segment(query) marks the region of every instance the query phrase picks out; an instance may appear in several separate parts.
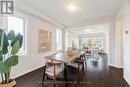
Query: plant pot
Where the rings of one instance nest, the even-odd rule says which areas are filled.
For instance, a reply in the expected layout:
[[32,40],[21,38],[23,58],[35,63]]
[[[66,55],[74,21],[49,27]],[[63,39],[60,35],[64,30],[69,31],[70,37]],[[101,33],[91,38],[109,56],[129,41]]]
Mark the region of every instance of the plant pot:
[[13,79],[10,83],[0,84],[0,87],[12,87],[16,85],[16,81],[14,80]]

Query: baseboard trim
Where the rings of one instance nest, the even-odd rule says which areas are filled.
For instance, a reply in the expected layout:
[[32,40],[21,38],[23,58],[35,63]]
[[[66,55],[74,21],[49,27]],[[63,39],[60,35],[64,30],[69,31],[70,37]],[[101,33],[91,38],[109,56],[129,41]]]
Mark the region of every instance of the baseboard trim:
[[111,66],[117,68],[124,68],[122,66],[112,65],[113,64],[108,64],[108,66]]

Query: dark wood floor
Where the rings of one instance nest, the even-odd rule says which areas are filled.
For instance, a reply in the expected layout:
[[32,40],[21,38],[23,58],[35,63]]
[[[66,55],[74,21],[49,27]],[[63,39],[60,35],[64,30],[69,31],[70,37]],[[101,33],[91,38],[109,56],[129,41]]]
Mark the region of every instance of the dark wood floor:
[[[70,82],[69,87],[129,87],[125,80],[123,78],[123,71],[122,69],[118,69],[110,66],[108,68],[107,61],[107,55],[101,55],[97,58],[93,57],[88,57],[86,63],[87,61],[87,65],[85,69],[85,74],[83,77],[81,72],[80,78],[81,77],[82,77],[80,81],[80,84],[77,84],[77,80],[74,79],[76,78],[72,78],[73,83],[71,83]],[[16,87],[42,87],[41,81],[42,79],[43,69],[41,68],[37,70],[20,77],[16,79],[17,83]],[[63,83],[58,83],[57,86],[58,87],[65,87],[65,85],[62,81],[65,81],[62,79],[58,79],[58,82],[61,82]],[[74,72],[68,74],[69,79],[67,80],[72,81],[70,80],[71,78],[69,77],[76,77],[76,73],[75,75]],[[45,87],[53,87],[52,84],[48,83],[48,85],[46,82]],[[49,81],[51,80],[47,80],[45,81]]]

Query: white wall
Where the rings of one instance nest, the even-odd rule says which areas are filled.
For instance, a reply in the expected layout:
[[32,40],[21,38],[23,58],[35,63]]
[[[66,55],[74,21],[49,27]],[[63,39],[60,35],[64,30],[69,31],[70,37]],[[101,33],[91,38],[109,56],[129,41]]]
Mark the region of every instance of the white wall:
[[118,18],[120,17],[116,18],[115,24],[116,22],[115,27],[115,64],[117,68],[123,68],[123,25],[122,18]]
[[[26,19],[27,23],[27,31],[26,29],[27,37],[27,55],[20,56],[19,60],[20,60],[18,65],[17,66],[13,68],[11,76],[12,77],[14,78],[22,75],[34,70],[39,68],[44,65],[44,57],[48,55],[53,54],[55,51],[55,39],[56,27],[50,24],[45,22],[45,21],[40,19],[40,18],[34,16],[23,12],[20,12],[16,11],[16,16],[21,17]],[[52,47],[51,51],[44,53],[39,53],[38,50],[38,35],[39,29],[47,30],[48,31],[52,32],[52,45],[51,49]]]
[[63,53],[66,49],[65,46],[66,48],[65,44],[66,46],[66,30],[64,29],[62,29],[62,49]]
[[4,21],[8,18],[6,16],[0,15],[0,28],[5,29],[3,28],[7,29],[7,21]]
[[0,17],[0,28],[3,28],[3,25],[2,27],[3,23],[3,17]]
[[128,82],[130,85],[130,0],[126,0],[125,7],[124,18],[123,22],[124,20],[124,29],[127,30],[128,30],[128,34],[124,34],[124,76],[125,78]]
[[115,20],[113,19],[114,20],[110,20],[109,23],[109,32],[108,30],[109,36],[109,52],[108,59],[109,57],[108,62],[109,60],[108,64],[111,66],[115,66]]
[[[119,12],[117,16],[118,17],[122,17],[123,27],[123,63],[124,73],[124,77],[129,84],[130,84],[130,0],[125,0],[124,5],[123,3],[122,7]],[[128,30],[128,34],[126,34],[126,30]]]

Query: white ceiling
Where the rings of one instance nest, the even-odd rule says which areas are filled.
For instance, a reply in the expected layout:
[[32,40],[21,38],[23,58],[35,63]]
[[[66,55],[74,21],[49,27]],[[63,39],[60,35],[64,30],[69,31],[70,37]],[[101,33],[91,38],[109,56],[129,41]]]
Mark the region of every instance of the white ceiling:
[[[103,33],[105,34],[107,31],[107,23],[103,24],[100,24],[87,26],[78,28],[68,28],[68,30],[75,33],[80,35],[83,34],[90,34]],[[89,30],[91,31],[86,31]]]
[[116,14],[120,7],[123,0],[78,0],[80,1],[79,6],[80,4],[80,7],[78,11],[73,13],[68,11],[69,10],[65,9],[65,1],[63,0],[20,0],[22,1],[36,9],[37,9],[44,14],[48,16],[59,23],[64,25],[65,26],[70,27],[81,24],[82,23],[92,20],[96,20],[98,18],[103,18],[112,17]]

